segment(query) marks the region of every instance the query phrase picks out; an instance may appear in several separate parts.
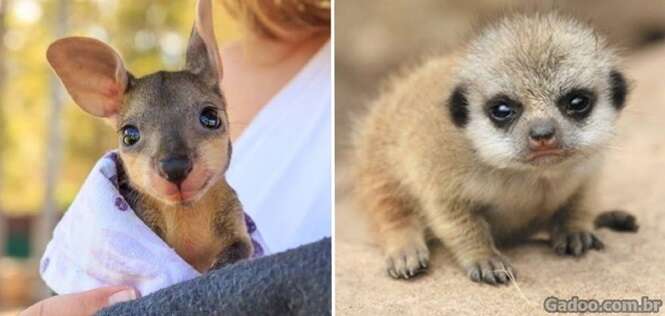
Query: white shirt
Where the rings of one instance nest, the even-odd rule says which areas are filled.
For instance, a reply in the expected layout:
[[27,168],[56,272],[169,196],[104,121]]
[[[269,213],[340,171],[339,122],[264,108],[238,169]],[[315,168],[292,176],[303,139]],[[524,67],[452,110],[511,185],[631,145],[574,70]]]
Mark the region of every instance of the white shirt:
[[328,41],[300,72],[263,107],[233,145],[233,154],[227,177],[230,184],[237,192],[246,212],[254,219],[271,253],[279,252],[318,240],[331,234],[331,49]]

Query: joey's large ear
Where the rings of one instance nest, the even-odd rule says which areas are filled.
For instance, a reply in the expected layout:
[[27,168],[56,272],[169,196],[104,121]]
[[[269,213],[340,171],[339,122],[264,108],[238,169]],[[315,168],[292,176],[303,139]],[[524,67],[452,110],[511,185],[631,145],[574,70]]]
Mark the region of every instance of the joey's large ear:
[[196,6],[196,15],[191,35],[188,46],[186,60],[186,66],[187,70],[199,76],[202,80],[215,89],[217,89],[223,73],[221,60],[216,43],[213,26],[212,11],[211,0],[198,0]]
[[120,108],[130,75],[126,70],[121,58],[111,47],[96,39],[81,37],[70,37],[58,40],[50,45],[47,51],[47,59],[73,99],[78,105],[90,114],[100,117],[113,119],[117,114]]

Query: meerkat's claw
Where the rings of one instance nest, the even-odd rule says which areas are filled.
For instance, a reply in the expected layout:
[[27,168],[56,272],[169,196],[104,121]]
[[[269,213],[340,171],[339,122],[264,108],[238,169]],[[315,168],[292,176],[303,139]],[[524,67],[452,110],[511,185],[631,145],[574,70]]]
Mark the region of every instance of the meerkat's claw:
[[507,284],[515,278],[515,273],[510,263],[503,256],[495,255],[488,258],[479,260],[470,265],[466,268],[468,275],[472,281],[485,283],[493,285]]
[[423,248],[411,247],[413,248],[404,249],[393,254],[389,254],[386,259],[387,272],[392,277],[396,279],[410,279],[427,270],[429,259],[429,251],[427,248]]
[[587,251],[592,249],[599,250],[603,249],[604,245],[601,240],[592,233],[585,231],[579,232],[571,232],[558,234],[552,238],[552,246],[557,254],[562,255],[566,255],[579,256],[584,255]]

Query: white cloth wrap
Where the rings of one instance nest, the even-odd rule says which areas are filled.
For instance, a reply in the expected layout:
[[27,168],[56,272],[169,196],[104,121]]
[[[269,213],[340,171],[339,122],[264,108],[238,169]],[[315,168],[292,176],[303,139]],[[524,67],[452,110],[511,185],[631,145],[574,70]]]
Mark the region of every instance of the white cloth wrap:
[[[59,294],[74,293],[105,286],[118,285],[129,285],[140,291],[142,296],[177,283],[188,280],[201,274],[185,261],[144,223],[137,216],[121,195],[117,186],[117,154],[111,151],[99,161],[85,181],[79,193],[56,227],[40,263],[40,273],[42,278],[51,289]],[[253,221],[245,214],[246,221],[255,249],[252,257],[264,255],[267,249]]]

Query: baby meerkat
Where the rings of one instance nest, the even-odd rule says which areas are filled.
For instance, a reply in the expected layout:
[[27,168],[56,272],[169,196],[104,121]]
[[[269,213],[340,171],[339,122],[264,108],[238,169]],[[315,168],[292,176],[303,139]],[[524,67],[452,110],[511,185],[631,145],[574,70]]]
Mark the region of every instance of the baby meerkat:
[[389,87],[374,103],[367,116],[358,121],[354,131],[352,168],[357,180],[354,193],[361,209],[369,213],[386,256],[387,270],[392,277],[408,279],[428,267],[429,251],[426,240],[429,233],[441,240],[473,281],[495,284],[509,282],[514,272],[508,260],[498,251],[496,246],[522,240],[540,231],[549,231],[554,252],[563,255],[580,256],[590,249],[603,249],[603,243],[591,232],[593,227],[591,189],[600,169],[602,156],[615,131],[615,123],[626,101],[627,83],[618,67],[618,58],[606,41],[589,27],[570,18],[553,13],[536,15],[519,15],[503,19],[481,33],[462,50],[449,56],[431,59],[421,66],[393,78]]

